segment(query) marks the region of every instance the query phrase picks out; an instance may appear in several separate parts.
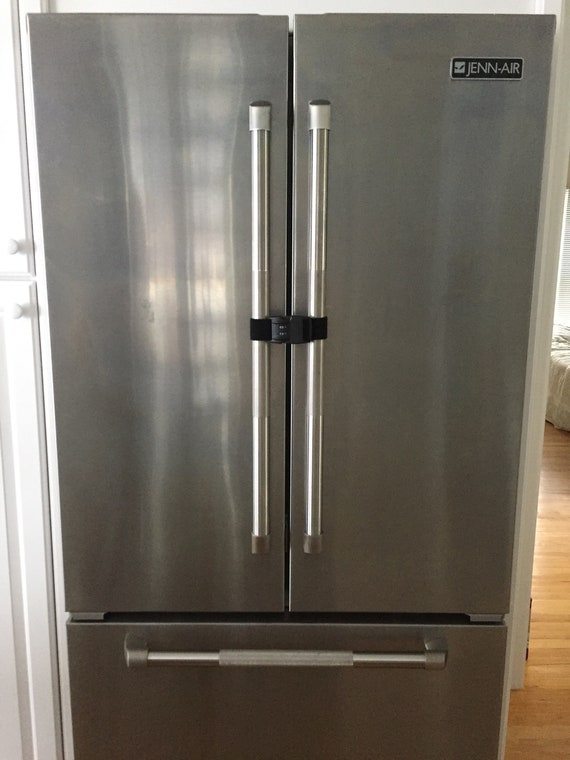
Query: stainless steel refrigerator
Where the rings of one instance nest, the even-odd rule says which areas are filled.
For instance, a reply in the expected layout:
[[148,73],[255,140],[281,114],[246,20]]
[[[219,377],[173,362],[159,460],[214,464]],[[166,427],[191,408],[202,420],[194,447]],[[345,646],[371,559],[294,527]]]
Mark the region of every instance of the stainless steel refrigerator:
[[53,371],[75,760],[289,759],[490,760],[497,758],[523,402],[554,19],[546,16],[360,15],[296,16],[291,36],[286,18],[264,16],[94,15],[47,14],[29,17]]

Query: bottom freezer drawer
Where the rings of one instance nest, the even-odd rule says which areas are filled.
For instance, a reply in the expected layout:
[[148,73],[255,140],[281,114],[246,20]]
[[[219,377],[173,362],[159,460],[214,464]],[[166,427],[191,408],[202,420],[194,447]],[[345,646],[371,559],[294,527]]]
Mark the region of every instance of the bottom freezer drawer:
[[286,760],[310,758],[332,760],[497,760],[506,636],[505,627],[488,625],[400,625],[293,623],[102,623],[70,623],[68,627],[75,760]]

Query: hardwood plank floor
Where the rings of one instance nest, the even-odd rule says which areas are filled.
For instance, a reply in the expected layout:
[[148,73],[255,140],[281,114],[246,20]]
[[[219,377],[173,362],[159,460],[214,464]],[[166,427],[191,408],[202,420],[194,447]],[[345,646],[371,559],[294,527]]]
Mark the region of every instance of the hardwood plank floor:
[[544,760],[570,758],[570,432],[558,430],[546,423],[545,439],[541,477],[532,593],[533,601],[531,620],[529,657],[526,668],[525,689],[512,692],[505,760]]

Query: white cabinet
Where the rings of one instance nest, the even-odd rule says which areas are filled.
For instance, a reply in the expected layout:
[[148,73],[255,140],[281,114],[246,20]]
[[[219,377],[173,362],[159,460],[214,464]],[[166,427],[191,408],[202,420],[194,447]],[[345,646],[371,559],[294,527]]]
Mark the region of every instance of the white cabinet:
[[46,548],[49,544],[49,516],[43,451],[44,443],[38,336],[38,317],[35,282],[29,281],[5,281],[0,281],[0,412],[4,511],[0,526],[0,542],[7,544],[7,554],[1,551],[0,582],[2,610],[13,625],[2,626],[2,642],[9,648],[0,650],[1,670],[9,679],[3,689],[2,719],[16,716],[0,733],[0,758],[54,760],[58,755],[59,733],[58,700],[56,694],[55,643],[49,621],[53,619],[51,564]]
[[14,0],[0,3],[0,89],[3,105],[0,123],[0,418],[0,760],[55,760],[60,757],[60,728],[52,601],[47,481],[45,474],[44,433],[41,370],[38,334],[38,316],[33,260],[30,205],[24,128],[19,25],[25,11],[41,11],[41,0]]
[[14,22],[18,6],[16,2],[2,2],[0,6],[0,89],[2,96],[2,115],[0,119],[0,164],[1,170],[0,193],[0,275],[25,275],[32,269],[32,254],[27,211],[27,202],[28,190],[22,169],[22,157],[20,149],[21,100],[18,96],[21,86],[21,68],[19,64],[19,43]]
[[20,708],[18,692],[18,675],[16,665],[16,643],[14,633],[14,614],[12,602],[9,546],[7,521],[6,521],[3,478],[0,478],[0,622],[0,651],[2,655],[0,659],[0,758],[20,758],[22,754],[22,739],[20,729]]

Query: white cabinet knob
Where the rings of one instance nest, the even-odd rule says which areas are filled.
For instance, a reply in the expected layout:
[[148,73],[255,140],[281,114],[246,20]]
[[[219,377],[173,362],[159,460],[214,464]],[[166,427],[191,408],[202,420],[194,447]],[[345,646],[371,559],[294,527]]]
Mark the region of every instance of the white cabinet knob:
[[20,244],[18,240],[13,239],[9,239],[7,242],[7,251],[8,255],[13,255],[19,252],[20,250]]
[[18,303],[13,302],[5,305],[0,310],[2,314],[13,319],[17,319],[21,318],[24,314],[24,307]]

